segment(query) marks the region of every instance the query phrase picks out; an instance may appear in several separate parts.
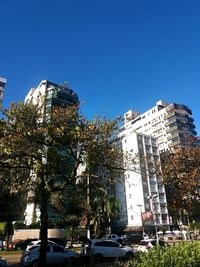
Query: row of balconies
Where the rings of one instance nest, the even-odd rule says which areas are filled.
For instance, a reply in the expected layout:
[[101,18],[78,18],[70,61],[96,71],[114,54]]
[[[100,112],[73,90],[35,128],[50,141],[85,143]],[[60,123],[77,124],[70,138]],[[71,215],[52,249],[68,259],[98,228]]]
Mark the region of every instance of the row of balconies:
[[179,132],[177,132],[173,134],[168,134],[167,139],[168,141],[176,137],[179,137]]
[[193,122],[194,121],[193,118],[192,118],[187,114],[183,114],[176,112],[171,112],[167,114],[164,116],[164,118],[165,120],[171,118],[172,117],[176,117],[177,119],[180,118],[186,118],[191,121]]
[[160,214],[167,214],[168,212],[167,208],[162,208],[158,209],[154,209],[154,213],[159,215]]
[[183,110],[187,112],[188,114],[192,115],[192,113],[191,109],[184,105],[180,104],[172,103],[174,104],[170,104],[170,105],[166,107],[166,111],[170,112],[168,111],[179,110]]

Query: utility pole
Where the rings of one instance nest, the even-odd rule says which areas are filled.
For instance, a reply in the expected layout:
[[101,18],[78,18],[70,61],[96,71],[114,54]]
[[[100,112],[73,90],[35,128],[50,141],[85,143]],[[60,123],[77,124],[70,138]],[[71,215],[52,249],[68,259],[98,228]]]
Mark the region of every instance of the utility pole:
[[157,229],[157,225],[155,217],[154,209],[153,204],[153,199],[159,196],[157,195],[159,194],[155,194],[153,195],[147,196],[147,199],[151,200],[150,201],[150,207],[152,212],[153,220],[153,224],[155,228],[155,231],[157,243],[159,242],[158,233]]
[[140,213],[142,226],[143,236],[145,234],[143,221],[142,214],[142,206],[144,205],[140,204],[137,204],[137,205],[140,209]]
[[[87,202],[89,208],[90,202],[90,175],[88,172],[87,179]],[[90,216],[88,211],[87,218],[87,237],[90,241]]]

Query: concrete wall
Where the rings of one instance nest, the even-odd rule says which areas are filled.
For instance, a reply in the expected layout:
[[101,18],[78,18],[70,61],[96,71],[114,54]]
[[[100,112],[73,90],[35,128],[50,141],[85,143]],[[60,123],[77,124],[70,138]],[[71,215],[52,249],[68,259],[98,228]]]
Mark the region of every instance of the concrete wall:
[[[37,238],[39,238],[39,229],[15,229],[14,232],[14,234],[12,238],[12,241],[14,241],[18,239]],[[59,238],[63,239],[65,238],[65,234],[64,229],[48,229],[48,237],[51,238]]]

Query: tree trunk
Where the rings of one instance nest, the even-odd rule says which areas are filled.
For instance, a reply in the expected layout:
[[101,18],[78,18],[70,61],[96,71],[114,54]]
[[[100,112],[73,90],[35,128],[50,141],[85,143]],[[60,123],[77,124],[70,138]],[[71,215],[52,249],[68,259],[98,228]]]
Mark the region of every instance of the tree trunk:
[[74,235],[74,223],[72,221],[72,225],[71,238],[71,242],[70,246],[73,247]]
[[42,175],[41,180],[40,199],[41,197],[40,203],[41,201],[41,210],[40,208],[41,213],[40,218],[41,222],[40,231],[41,247],[40,248],[39,263],[39,267],[43,267],[46,266],[46,260],[47,240],[48,217],[47,208],[48,196],[45,188],[45,184],[44,175]]

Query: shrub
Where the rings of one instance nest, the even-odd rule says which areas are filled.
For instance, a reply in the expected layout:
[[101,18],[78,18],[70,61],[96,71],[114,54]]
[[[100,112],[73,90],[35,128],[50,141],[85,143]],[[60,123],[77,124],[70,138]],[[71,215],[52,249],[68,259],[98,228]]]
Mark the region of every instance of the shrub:
[[[200,265],[200,242],[196,241],[191,242],[187,242],[181,243],[167,247],[164,248],[156,247],[150,250],[149,253],[141,253],[138,260],[137,267],[199,267]],[[130,260],[129,265],[129,267],[135,267],[134,262],[133,266]]]
[[25,224],[23,221],[16,221],[14,224],[14,228],[17,229],[26,229],[26,225]]

